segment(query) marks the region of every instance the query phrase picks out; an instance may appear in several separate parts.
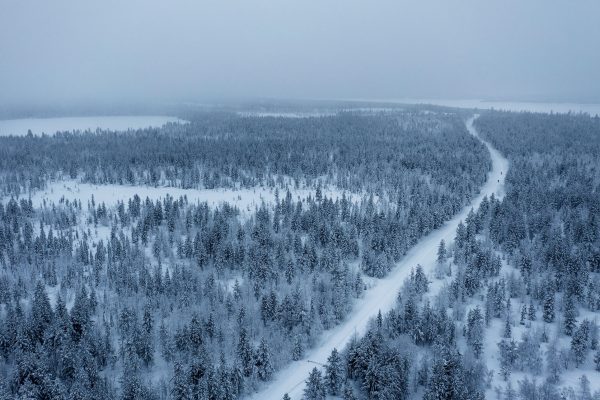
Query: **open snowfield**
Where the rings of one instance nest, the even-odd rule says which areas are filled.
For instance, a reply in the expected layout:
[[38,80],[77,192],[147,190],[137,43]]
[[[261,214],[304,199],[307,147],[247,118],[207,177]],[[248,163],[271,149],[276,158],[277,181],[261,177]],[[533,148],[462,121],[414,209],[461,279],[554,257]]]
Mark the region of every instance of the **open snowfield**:
[[[499,198],[504,197],[504,181],[509,165],[509,161],[488,143],[484,142],[490,153],[493,165],[486,182],[477,197],[457,215],[441,227],[425,237],[407,253],[386,278],[375,280],[376,284],[365,292],[365,296],[356,302],[348,319],[340,325],[324,333],[320,341],[313,349],[308,351],[303,359],[291,363],[285,368],[277,373],[275,377],[257,393],[253,394],[250,398],[257,400],[280,400],[286,392],[294,400],[302,398],[305,381],[313,367],[325,364],[333,348],[342,349],[354,335],[361,335],[365,333],[369,320],[377,314],[380,309],[383,314],[389,311],[395,306],[398,291],[409,276],[412,269],[419,263],[428,275],[432,275],[436,264],[437,248],[442,239],[448,244],[453,242],[459,222],[465,219],[472,208],[477,209],[484,196],[494,195]],[[470,133],[477,136],[473,123],[474,117],[467,122],[467,127]],[[435,294],[431,291],[439,290],[441,285],[430,288],[430,296]]]
[[184,123],[188,122],[175,117],[159,116],[94,116],[92,117],[70,117],[48,118],[35,118],[4,120],[0,120],[0,136],[25,136],[30,129],[34,135],[41,135],[43,132],[51,136],[57,132],[70,131],[94,131],[98,128],[106,130],[119,131],[126,131],[130,129],[138,129],[152,127],[161,127],[170,122]]
[[250,111],[242,111],[237,114],[243,117],[266,117],[289,118],[308,118],[315,117],[332,116],[336,114],[332,112],[272,112]]
[[[274,204],[276,196],[276,189],[269,187],[257,187],[249,189],[184,189],[172,187],[160,187],[117,185],[96,185],[78,182],[73,179],[47,183],[47,189],[21,195],[18,199],[26,199],[31,198],[33,207],[37,209],[49,209],[67,202],[71,203],[75,201],[81,202],[82,209],[78,216],[79,223],[77,229],[80,235],[87,234],[89,245],[93,247],[100,240],[109,240],[111,232],[111,226],[104,225],[90,226],[88,222],[89,215],[88,206],[94,200],[96,207],[104,203],[109,210],[115,210],[119,202],[123,202],[127,206],[129,200],[137,194],[143,203],[147,198],[153,201],[162,200],[169,196],[176,200],[182,197],[186,197],[189,204],[207,203],[213,209],[227,203],[238,208],[242,220],[249,219],[263,203],[270,207]],[[354,204],[367,199],[360,194],[346,192],[333,187],[324,187],[322,190],[323,196],[335,200],[341,199],[345,192],[347,199]],[[315,190],[307,188],[290,189],[293,201],[307,202],[308,198],[315,196]],[[150,248],[146,248],[146,254],[151,259],[155,259]],[[286,191],[279,189],[279,199],[285,198]],[[0,198],[0,203],[7,204],[11,197]],[[374,198],[376,205],[380,199]]]
[[[49,207],[60,202],[79,200],[86,209],[88,201],[94,200],[97,205],[103,203],[109,208],[116,206],[118,202],[127,202],[137,194],[143,202],[147,198],[154,201],[170,196],[175,199],[185,196],[190,204],[207,202],[210,207],[217,207],[226,202],[230,205],[235,206],[239,209],[242,216],[250,214],[263,203],[268,204],[274,203],[276,195],[276,189],[268,187],[259,187],[248,189],[184,189],[173,187],[158,187],[117,185],[113,184],[105,185],[97,185],[82,183],[72,180],[50,182],[46,189],[28,194],[23,194],[20,198],[31,198],[34,208]],[[304,201],[310,196],[315,197],[315,190],[306,188],[290,189],[294,201]],[[322,195],[335,200],[341,198],[344,192],[335,188],[322,188]],[[359,202],[363,199],[360,194],[346,192],[347,198],[353,202]],[[280,199],[284,198],[287,193],[283,190],[279,190]],[[11,198],[5,198],[5,203]]]

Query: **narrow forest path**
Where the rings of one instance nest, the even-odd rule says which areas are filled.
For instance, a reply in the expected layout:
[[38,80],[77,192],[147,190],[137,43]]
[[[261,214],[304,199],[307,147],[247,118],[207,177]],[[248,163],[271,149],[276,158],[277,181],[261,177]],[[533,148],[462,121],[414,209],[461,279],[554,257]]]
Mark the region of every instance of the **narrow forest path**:
[[[386,278],[378,280],[376,284],[364,293],[364,297],[356,301],[349,317],[341,325],[324,332],[317,346],[307,351],[304,358],[290,363],[284,369],[277,371],[272,381],[268,382],[259,392],[252,394],[249,398],[255,400],[281,400],[286,392],[294,400],[298,400],[302,398],[305,381],[310,371],[316,366],[324,365],[334,347],[341,351],[355,334],[360,336],[365,333],[369,320],[379,312],[386,313],[395,306],[398,291],[409,276],[412,268],[420,264],[428,276],[432,277],[436,262],[438,245],[442,239],[448,244],[453,241],[459,222],[464,221],[471,209],[477,209],[484,196],[494,195],[500,198],[504,196],[504,180],[510,163],[494,148],[479,137],[473,125],[476,115],[466,122],[468,131],[483,142],[491,154],[492,168],[485,183],[476,198],[454,217],[440,228],[427,235],[408,251]],[[440,289],[440,285],[433,285],[432,291]]]

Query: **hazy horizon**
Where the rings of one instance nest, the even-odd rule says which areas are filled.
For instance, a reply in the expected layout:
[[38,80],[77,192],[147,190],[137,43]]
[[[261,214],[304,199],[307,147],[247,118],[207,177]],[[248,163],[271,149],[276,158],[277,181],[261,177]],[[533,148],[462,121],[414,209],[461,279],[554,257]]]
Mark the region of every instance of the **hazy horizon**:
[[439,0],[410,4],[406,2],[388,1],[365,4],[355,1],[312,1],[277,3],[267,1],[215,3],[186,1],[164,3],[156,1],[109,1],[86,3],[59,0],[52,2],[6,2],[0,17],[0,107],[63,106],[86,104],[162,104],[174,102],[243,99],[388,99],[411,98],[503,100],[600,103],[600,26],[595,19],[600,13],[600,3],[585,0],[580,2],[508,1],[450,3]]

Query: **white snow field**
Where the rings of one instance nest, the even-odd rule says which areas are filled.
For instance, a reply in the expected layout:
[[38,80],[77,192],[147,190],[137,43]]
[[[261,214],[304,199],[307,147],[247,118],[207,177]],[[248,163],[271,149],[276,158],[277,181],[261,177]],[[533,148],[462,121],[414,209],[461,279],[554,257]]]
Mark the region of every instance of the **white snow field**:
[[333,112],[273,112],[251,111],[241,111],[236,114],[243,117],[263,117],[286,118],[306,118],[317,117],[332,116],[336,114]]
[[69,117],[47,118],[32,118],[22,119],[0,120],[0,136],[25,136],[30,129],[34,135],[41,135],[43,132],[51,136],[57,132],[72,131],[84,131],[89,130],[93,132],[98,128],[106,130],[117,131],[126,131],[130,129],[137,129],[153,127],[161,127],[170,122],[177,123],[187,123],[187,121],[175,117],[161,116],[94,116],[90,117]]
[[[322,368],[334,347],[341,351],[354,335],[363,335],[366,331],[369,320],[377,314],[380,309],[382,313],[388,312],[395,306],[398,292],[414,267],[419,263],[428,275],[432,276],[436,262],[437,248],[442,239],[449,245],[453,241],[458,223],[467,217],[470,210],[478,207],[484,196],[494,195],[499,198],[504,197],[504,181],[509,165],[509,161],[488,143],[482,140],[490,152],[492,163],[492,169],[478,196],[456,216],[441,227],[420,240],[403,258],[385,279],[375,280],[376,284],[365,292],[365,296],[356,302],[348,319],[340,325],[324,333],[318,344],[312,349],[308,351],[303,359],[291,363],[275,375],[274,379],[248,398],[255,400],[280,400],[286,392],[294,400],[302,399],[306,379],[313,367]],[[467,128],[474,136],[479,137],[473,126],[475,116],[467,121]],[[431,287],[430,291],[439,290],[441,285]]]
[[[185,196],[190,204],[194,204],[206,202],[212,209],[225,203],[238,208],[242,216],[248,216],[264,203],[268,205],[275,202],[276,192],[274,188],[263,186],[239,189],[186,189],[163,186],[155,187],[111,184],[99,185],[80,183],[75,180],[63,180],[48,183],[46,189],[22,194],[18,199],[31,199],[35,208],[51,207],[62,202],[78,200],[87,210],[87,203],[93,199],[97,206],[103,202],[108,208],[116,207],[118,202],[126,203],[137,194],[143,202],[147,198],[153,201],[165,199],[169,195],[175,200]],[[350,202],[360,202],[363,198],[361,194],[346,192],[331,186],[322,187],[323,196],[334,200],[341,199],[344,192]],[[305,202],[309,196],[315,197],[315,190],[310,188],[290,188],[292,200]],[[279,199],[284,198],[286,194],[285,189],[279,189]],[[7,203],[11,197],[5,197],[2,202]]]

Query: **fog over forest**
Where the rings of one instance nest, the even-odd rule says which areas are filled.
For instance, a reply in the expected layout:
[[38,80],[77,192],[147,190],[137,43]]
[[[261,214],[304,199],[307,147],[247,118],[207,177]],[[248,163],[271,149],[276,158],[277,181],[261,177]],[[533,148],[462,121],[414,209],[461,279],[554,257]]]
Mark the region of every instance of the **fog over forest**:
[[274,2],[269,0],[216,2],[184,0],[168,1],[149,0],[80,2],[71,0],[39,1],[4,0],[0,7],[0,105],[107,103],[149,102],[154,103],[240,98],[473,98],[538,101],[600,102],[600,23],[600,3],[592,0],[524,1],[428,0],[416,2],[389,0],[370,2],[350,0]]

